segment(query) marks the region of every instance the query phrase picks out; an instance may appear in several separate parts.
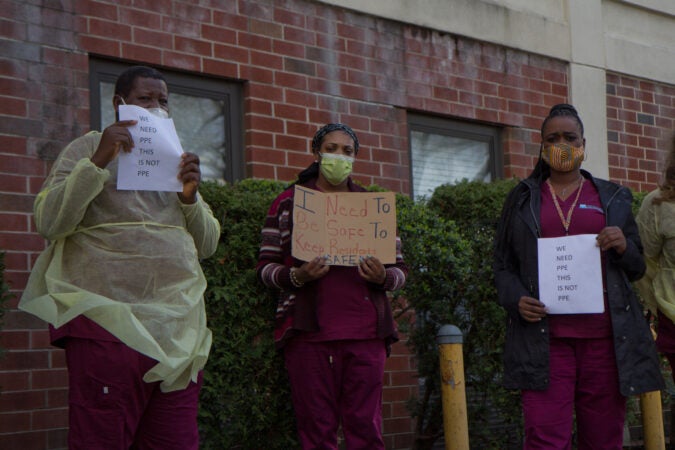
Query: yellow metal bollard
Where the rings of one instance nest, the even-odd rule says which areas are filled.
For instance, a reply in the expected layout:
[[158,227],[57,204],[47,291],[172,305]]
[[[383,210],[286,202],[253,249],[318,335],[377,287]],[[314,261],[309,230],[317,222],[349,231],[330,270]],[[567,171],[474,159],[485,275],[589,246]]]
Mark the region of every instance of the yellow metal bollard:
[[665,443],[663,419],[662,407],[660,391],[652,391],[640,395],[640,405],[643,425],[644,443],[645,450],[665,450]]
[[469,450],[468,424],[462,346],[463,338],[461,330],[453,325],[443,325],[437,335],[437,342],[439,346],[440,366],[445,444],[445,450]]

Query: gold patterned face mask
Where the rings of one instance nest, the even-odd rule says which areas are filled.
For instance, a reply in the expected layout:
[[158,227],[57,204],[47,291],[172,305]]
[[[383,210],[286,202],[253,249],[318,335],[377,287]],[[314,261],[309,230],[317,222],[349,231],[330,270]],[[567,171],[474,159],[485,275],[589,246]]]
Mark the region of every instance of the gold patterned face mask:
[[565,143],[555,143],[553,144],[545,144],[542,149],[541,154],[542,159],[554,170],[561,172],[567,172],[578,169],[580,167],[585,155],[585,151],[583,146],[576,147]]

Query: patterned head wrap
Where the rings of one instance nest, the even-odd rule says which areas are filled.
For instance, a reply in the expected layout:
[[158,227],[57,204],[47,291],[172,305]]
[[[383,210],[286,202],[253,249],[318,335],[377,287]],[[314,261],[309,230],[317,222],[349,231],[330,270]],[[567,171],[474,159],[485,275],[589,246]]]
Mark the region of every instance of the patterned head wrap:
[[354,153],[358,155],[359,146],[359,142],[357,137],[353,130],[348,126],[344,124],[340,123],[330,123],[325,125],[316,132],[312,141],[312,151],[317,152],[320,148],[324,138],[329,133],[335,131],[342,131],[348,134],[354,143]]

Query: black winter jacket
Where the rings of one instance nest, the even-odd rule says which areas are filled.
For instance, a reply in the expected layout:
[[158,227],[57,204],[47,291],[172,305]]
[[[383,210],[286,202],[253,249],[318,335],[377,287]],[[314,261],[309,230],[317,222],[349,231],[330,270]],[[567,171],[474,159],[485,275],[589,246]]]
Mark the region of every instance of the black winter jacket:
[[[549,381],[549,327],[546,317],[536,323],[529,323],[522,319],[518,310],[518,302],[521,296],[539,297],[537,239],[540,235],[540,180],[529,178],[520,182],[510,193],[505,203],[495,242],[494,269],[499,304],[507,311],[506,339],[504,355],[504,385],[511,389],[542,390],[547,388]],[[632,195],[628,189],[611,182],[594,178],[583,169],[581,174],[597,188],[605,214],[606,226],[619,226],[626,237],[627,248],[622,256],[611,250],[607,256],[606,284],[621,393],[626,396],[662,389],[664,385],[654,344],[643,310],[632,289],[631,282],[643,276],[645,267],[638,231],[631,209]]]

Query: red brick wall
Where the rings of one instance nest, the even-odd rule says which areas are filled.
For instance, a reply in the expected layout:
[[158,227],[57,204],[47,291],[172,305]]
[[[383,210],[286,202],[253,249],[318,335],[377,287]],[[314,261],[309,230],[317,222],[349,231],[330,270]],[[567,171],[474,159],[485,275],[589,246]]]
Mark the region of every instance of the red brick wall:
[[[289,180],[310,162],[309,139],[320,124],[337,120],[351,124],[363,144],[356,167],[356,178],[402,192],[410,192],[407,110],[503,126],[505,176],[526,176],[536,161],[539,124],[551,105],[568,99],[567,65],[563,62],[403,24],[369,17],[305,0],[211,2],[222,6],[196,6],[191,2],[151,0],[114,2],[79,0],[75,2],[45,2],[38,6],[19,1],[3,1],[0,71],[0,248],[6,251],[7,279],[17,297],[24,287],[33,261],[44,246],[31,221],[32,202],[53,157],[69,140],[89,130],[88,81],[88,56],[97,55],[244,81],[245,155],[248,176]],[[66,447],[66,374],[62,352],[49,346],[45,323],[16,310],[16,299],[10,303],[0,341],[7,352],[0,364],[0,448],[49,449]],[[399,343],[387,363],[384,415],[387,449],[411,448],[413,424],[404,403],[417,389],[414,360]],[[643,90],[664,101],[666,88],[635,81],[629,93],[621,89],[620,97],[646,103]],[[642,169],[614,175],[621,180],[638,180],[653,169]],[[611,145],[612,156],[626,150],[627,143],[623,139]],[[615,83],[622,86],[632,80],[616,78]],[[619,118],[612,122],[617,126],[630,121]],[[628,164],[615,162],[616,170]]]
[[608,149],[610,178],[639,192],[652,190],[660,180],[667,152],[672,148],[672,138],[675,131],[675,86],[665,85],[617,74],[607,74]]

